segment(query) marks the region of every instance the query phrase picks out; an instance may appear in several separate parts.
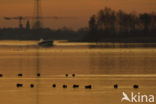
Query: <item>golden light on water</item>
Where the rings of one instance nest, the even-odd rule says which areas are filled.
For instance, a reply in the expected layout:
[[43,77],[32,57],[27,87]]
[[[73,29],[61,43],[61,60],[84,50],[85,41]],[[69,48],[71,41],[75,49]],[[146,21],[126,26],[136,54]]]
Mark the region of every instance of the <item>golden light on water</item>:
[[[35,29],[31,29],[32,26],[34,13],[34,0],[1,0],[0,3],[0,69],[0,104],[79,104],[132,104],[134,100],[140,104],[148,103],[148,96],[156,96],[156,48],[154,32],[155,34],[155,17],[154,13],[151,15],[149,12],[155,12],[156,8],[156,0],[67,0],[42,0],[41,14],[39,14],[39,10],[35,11],[38,16],[36,16],[37,25]],[[108,22],[97,18],[103,15],[102,11],[100,16],[94,16],[90,19],[89,28],[83,28],[88,26],[88,21],[91,15],[98,13],[98,11],[106,6],[112,9],[109,13],[112,15],[106,15],[113,18],[110,19],[104,18],[110,21],[112,21],[107,23],[108,26],[104,26],[105,22]],[[67,17],[75,17],[75,19],[53,19],[45,19],[46,16]],[[113,10],[118,11],[117,10],[121,9],[127,13],[121,12],[115,17]],[[138,16],[133,14],[135,11],[141,13],[147,12],[150,14],[143,14]],[[51,30],[48,28],[55,29],[63,27],[65,27],[59,30]],[[72,31],[81,27],[81,31]],[[123,18],[127,20],[127,24],[124,24]],[[136,94],[136,100],[133,99],[133,94]],[[108,12],[110,9],[106,8],[104,12]],[[28,18],[23,18],[23,16],[31,16]],[[116,29],[115,27],[116,21],[118,24]],[[129,19],[134,23],[130,24]],[[120,18],[119,20],[115,20],[114,18]],[[119,25],[120,28],[118,32],[118,26]],[[129,100],[125,100],[128,96]],[[151,104],[155,104],[154,100]],[[43,17],[41,21],[40,16]],[[114,21],[112,26],[111,22]],[[133,12],[130,15],[129,12]],[[127,26],[125,31],[125,25]],[[67,29],[69,28],[74,30]]]

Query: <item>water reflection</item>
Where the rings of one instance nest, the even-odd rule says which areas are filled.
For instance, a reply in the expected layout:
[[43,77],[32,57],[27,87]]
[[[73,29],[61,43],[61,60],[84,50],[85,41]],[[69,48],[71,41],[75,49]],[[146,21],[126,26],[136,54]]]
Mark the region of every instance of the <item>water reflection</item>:
[[[122,91],[145,91],[142,93],[148,93],[155,94],[156,89],[155,85],[156,77],[154,76],[156,72],[155,67],[156,69],[156,49],[150,49],[144,48],[140,49],[128,48],[99,48],[77,47],[62,47],[49,48],[23,47],[17,47],[13,49],[9,48],[0,47],[0,72],[4,75],[0,81],[1,86],[0,93],[0,99],[3,104],[10,104],[10,102],[17,104],[47,104],[51,103],[62,104],[73,104],[73,102],[80,104],[96,104],[94,103],[103,104],[103,102],[110,104],[120,104],[121,94]],[[110,76],[104,77],[109,74],[120,74],[117,76]],[[17,88],[17,84],[23,84],[22,88]],[[152,74],[147,76],[139,76],[139,74]],[[126,74],[136,74],[132,76],[122,76]],[[17,74],[22,74],[22,77],[18,77]],[[63,88],[62,89],[63,85],[67,85],[67,88]],[[8,98],[9,95],[14,96]],[[100,74],[99,76],[95,74]],[[67,74],[67,77],[64,75]],[[38,72],[38,76],[36,76]],[[138,89],[134,89],[134,87]]]
[[91,48],[91,50],[96,50],[98,51],[91,52],[89,53],[90,57],[90,67],[91,73],[108,74],[151,74],[156,72],[154,69],[156,67],[155,63],[156,61],[156,57],[154,56],[156,53],[155,54],[155,49],[148,49],[144,48],[140,49],[128,48],[99,48],[95,47],[97,48]]

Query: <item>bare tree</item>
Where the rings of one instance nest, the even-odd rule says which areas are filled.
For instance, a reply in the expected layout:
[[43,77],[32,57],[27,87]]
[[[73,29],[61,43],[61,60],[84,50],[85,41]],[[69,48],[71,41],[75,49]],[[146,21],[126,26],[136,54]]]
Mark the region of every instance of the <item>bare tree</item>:
[[89,31],[94,32],[97,30],[96,20],[96,16],[95,15],[91,16],[91,17],[89,21]]
[[129,23],[130,31],[135,31],[136,30],[136,26],[138,23],[138,19],[137,15],[133,12],[134,13],[130,13],[129,16]]
[[115,15],[115,11],[114,11],[111,9],[106,7],[104,10],[100,10],[98,14],[97,19],[98,28],[101,29],[110,30],[114,30],[115,24],[115,18],[116,20]]
[[144,27],[144,31],[148,32],[149,31],[149,27],[151,22],[151,18],[149,14],[145,13],[144,14],[140,14],[140,18],[139,18],[141,23]]

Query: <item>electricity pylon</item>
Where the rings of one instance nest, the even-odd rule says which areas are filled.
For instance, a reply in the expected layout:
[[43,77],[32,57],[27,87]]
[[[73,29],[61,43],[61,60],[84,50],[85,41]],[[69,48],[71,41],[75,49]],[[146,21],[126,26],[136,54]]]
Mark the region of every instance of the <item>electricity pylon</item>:
[[36,29],[40,29],[42,24],[41,21],[41,0],[35,0],[34,3],[35,3],[34,6],[34,16],[35,18],[33,28]]

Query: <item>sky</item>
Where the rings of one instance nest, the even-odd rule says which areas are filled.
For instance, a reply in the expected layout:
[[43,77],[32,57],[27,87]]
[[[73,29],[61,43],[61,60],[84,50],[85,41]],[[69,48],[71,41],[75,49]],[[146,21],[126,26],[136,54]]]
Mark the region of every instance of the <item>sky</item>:
[[[53,19],[44,19],[43,18],[42,23],[44,27],[49,27],[53,29],[55,29],[60,28],[65,26],[72,29],[77,29],[83,27],[87,27],[89,18],[91,15],[96,14],[99,10],[104,8],[105,7],[110,7],[116,10],[121,9],[127,12],[135,11],[138,12],[156,12],[156,0],[41,0],[41,13],[43,17],[50,16],[71,17],[75,17],[72,19],[61,19],[57,20]],[[18,21],[14,20],[9,21],[3,20],[3,17],[8,16],[8,17],[23,16],[33,16],[34,14],[34,0],[0,0],[0,27],[17,27],[18,25]],[[26,21],[23,21],[24,25]]]

